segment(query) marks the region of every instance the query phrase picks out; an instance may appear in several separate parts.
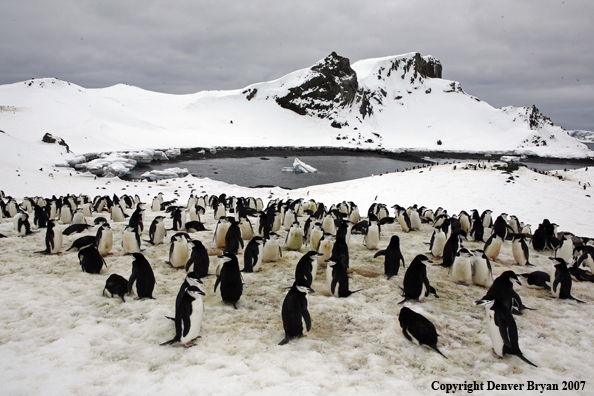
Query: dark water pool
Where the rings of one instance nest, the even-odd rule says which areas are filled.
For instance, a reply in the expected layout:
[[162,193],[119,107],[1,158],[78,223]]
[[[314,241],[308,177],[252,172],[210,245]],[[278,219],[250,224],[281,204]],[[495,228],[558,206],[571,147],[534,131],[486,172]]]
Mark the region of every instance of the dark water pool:
[[264,186],[279,186],[293,189],[316,185],[349,180],[386,173],[422,165],[422,163],[411,162],[378,157],[345,156],[337,155],[329,156],[322,155],[318,156],[296,156],[303,162],[317,169],[316,173],[295,173],[281,171],[285,167],[292,167],[295,157],[262,157],[228,158],[151,163],[149,167],[138,167],[133,170],[131,176],[138,179],[145,172],[152,169],[161,170],[174,167],[185,168],[194,176],[208,178],[247,187]]

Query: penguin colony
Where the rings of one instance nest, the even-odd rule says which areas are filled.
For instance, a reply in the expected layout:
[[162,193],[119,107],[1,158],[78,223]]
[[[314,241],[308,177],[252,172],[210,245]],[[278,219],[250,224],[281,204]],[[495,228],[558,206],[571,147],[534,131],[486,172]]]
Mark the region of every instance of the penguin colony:
[[[267,271],[285,271],[285,283],[276,286],[279,311],[276,325],[280,344],[287,344],[311,331],[315,336],[317,317],[309,295],[345,298],[357,293],[371,305],[374,296],[365,296],[365,288],[375,282],[385,282],[394,304],[407,302],[392,318],[400,324],[404,338],[429,347],[446,357],[454,336],[445,331],[445,324],[427,319],[421,312],[438,312],[441,301],[452,297],[440,295],[440,283],[451,282],[458,284],[460,292],[473,297],[475,318],[484,321],[485,333],[477,337],[494,356],[514,355],[532,366],[537,366],[539,358],[524,347],[522,341],[531,335],[522,333],[523,315],[540,316],[546,321],[546,304],[581,303],[589,299],[572,291],[574,282],[594,282],[594,241],[559,231],[545,218],[532,235],[516,216],[473,210],[450,216],[445,209],[412,206],[408,208],[375,204],[368,209],[367,217],[360,217],[356,203],[346,201],[330,205],[305,199],[293,200],[272,199],[265,205],[262,201],[247,197],[195,195],[191,193],[187,204],[179,205],[176,199],[165,202],[162,194],[155,196],[149,208],[138,196],[99,196],[31,197],[19,202],[3,193],[0,202],[1,219],[14,223],[14,232],[6,237],[41,240],[36,253],[60,257],[63,262],[80,265],[82,271],[104,277],[102,294],[126,302],[126,297],[171,300],[160,291],[153,269],[156,265],[166,268],[173,279],[183,275],[197,279],[192,283],[186,279],[180,287],[175,303],[168,305],[173,321],[164,345],[180,343],[186,346],[200,345],[200,330],[208,321],[209,308],[218,304],[233,309],[256,310],[258,283],[266,283]],[[544,303],[535,311],[522,303],[523,287],[539,288]],[[408,252],[407,236],[422,231],[432,233],[425,245]],[[112,274],[109,265],[115,258],[129,261],[128,273]],[[420,308],[416,301],[427,301],[433,308]],[[513,260],[499,260],[500,255],[506,251]],[[359,260],[356,266],[351,266],[353,255]],[[252,289],[252,293],[246,296],[243,289]],[[191,221],[186,221],[186,213],[191,213]]]

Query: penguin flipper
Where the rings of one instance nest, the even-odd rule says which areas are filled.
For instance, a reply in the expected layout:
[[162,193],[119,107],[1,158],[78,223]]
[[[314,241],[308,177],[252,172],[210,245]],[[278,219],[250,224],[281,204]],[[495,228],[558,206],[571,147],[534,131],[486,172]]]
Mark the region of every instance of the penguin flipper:
[[180,341],[176,339],[178,338],[176,337],[172,339],[163,343],[159,344],[161,346],[170,345],[174,343]]
[[412,342],[413,342],[412,337],[408,334],[407,330],[407,326],[406,325],[402,328],[402,332],[406,339]]
[[217,288],[221,281],[221,277],[219,276],[216,281],[215,284],[214,288],[214,292],[216,292]]
[[131,293],[133,285],[137,278],[138,274],[136,271],[133,271],[131,275],[129,280],[128,281],[128,293]]
[[526,358],[525,358],[521,352],[520,352],[515,356],[518,356],[520,359],[529,364],[532,366],[537,368],[538,366],[533,363]]
[[447,356],[444,355],[437,347],[437,345],[430,345],[431,348],[437,352],[442,356],[447,359],[448,359]]
[[309,332],[311,329],[311,318],[309,313],[306,307],[303,307],[302,312],[302,316],[306,326],[307,331]]
[[383,255],[386,255],[386,250],[382,250],[378,251],[373,257],[376,258]]
[[288,343],[290,339],[291,338],[286,337],[277,345],[284,345]]

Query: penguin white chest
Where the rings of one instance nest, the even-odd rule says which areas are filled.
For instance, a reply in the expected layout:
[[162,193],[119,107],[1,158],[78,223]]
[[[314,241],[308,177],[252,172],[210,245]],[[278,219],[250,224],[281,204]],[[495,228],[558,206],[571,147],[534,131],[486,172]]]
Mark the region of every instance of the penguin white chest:
[[475,257],[472,264],[473,270],[472,280],[474,284],[480,285],[486,287],[490,287],[493,282],[492,272],[488,269],[487,262],[483,258],[479,257]]
[[185,329],[182,322],[182,335],[180,341],[181,343],[185,344],[190,342],[199,336],[204,315],[204,308],[203,301],[201,297],[196,297],[192,303],[192,312],[189,319],[190,324],[189,329]]
[[280,248],[278,240],[274,240],[270,239],[271,240],[267,240],[264,246],[262,257],[262,261],[267,262],[277,261],[280,256]]
[[189,253],[188,244],[186,238],[183,237],[173,242],[173,247],[171,251],[170,257],[170,261],[173,267],[178,268],[184,267],[187,262],[189,258]]
[[166,232],[165,227],[163,222],[159,222],[156,226],[155,231],[153,238],[153,243],[156,245],[162,243],[166,234]]
[[63,241],[63,237],[61,229],[57,226],[56,225],[53,229],[54,233],[54,237],[53,239],[54,245],[50,252],[51,254],[55,254],[59,252],[62,247]]
[[98,246],[97,247],[101,255],[104,256],[110,252],[113,246],[113,234],[111,230],[112,229],[103,229],[101,237],[98,242]]
[[486,313],[487,325],[487,329],[492,342],[494,352],[498,355],[503,357],[503,350],[504,342],[500,332],[499,327],[495,323],[494,317],[494,313],[491,309],[487,308]]
[[446,241],[446,235],[443,231],[439,231],[435,233],[433,244],[431,251],[433,256],[438,257],[439,257],[443,256],[443,252]]
[[454,282],[459,282],[468,284],[472,283],[472,270],[471,263],[469,258],[465,256],[459,256],[455,258],[452,267],[452,271],[451,275]]
[[380,236],[379,235],[379,230],[377,226],[378,225],[370,225],[367,233],[365,236],[364,240],[365,244],[368,249],[377,249],[377,247],[379,243]]
[[513,242],[512,243],[512,251],[514,259],[517,263],[521,265],[525,265],[527,261],[523,250],[520,242],[519,241],[515,241]]
[[292,250],[297,250],[301,249],[303,241],[303,233],[301,229],[294,227],[292,227],[289,232],[286,243],[287,249]]

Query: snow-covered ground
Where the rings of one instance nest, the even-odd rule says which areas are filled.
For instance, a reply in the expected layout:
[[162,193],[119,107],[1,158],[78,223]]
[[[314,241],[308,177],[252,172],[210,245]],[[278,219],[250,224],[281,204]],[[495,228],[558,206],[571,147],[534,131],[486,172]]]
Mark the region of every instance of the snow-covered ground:
[[[76,253],[64,251],[80,234],[66,237],[61,254],[48,256],[34,253],[44,249],[45,230],[23,238],[15,235],[12,219],[1,219],[0,232],[8,237],[0,240],[0,381],[5,395],[202,394],[232,395],[243,394],[444,394],[445,390],[432,390],[440,384],[483,382],[524,384],[522,394],[541,394],[526,390],[528,381],[562,386],[562,381],[587,380],[585,390],[561,394],[592,394],[594,344],[590,336],[594,321],[594,285],[574,282],[572,294],[587,304],[550,298],[547,291],[515,286],[527,306],[538,309],[516,317],[523,354],[540,367],[534,369],[513,355],[497,360],[491,354],[491,343],[486,328],[484,308],[472,304],[487,292],[483,287],[456,285],[442,267],[428,267],[429,278],[440,298],[429,297],[425,303],[409,302],[404,304],[428,317],[436,325],[439,335],[438,346],[448,359],[404,339],[397,320],[404,270],[388,281],[383,273],[383,258],[373,259],[374,252],[363,247],[361,235],[353,235],[349,249],[351,261],[350,288],[364,290],[347,298],[329,297],[323,269],[311,286],[317,291],[309,297],[312,328],[306,337],[278,346],[284,335],[279,311],[287,288],[292,284],[295,265],[308,248],[293,253],[284,248],[281,260],[264,264],[262,272],[244,274],[244,291],[236,311],[213,292],[215,276],[205,278],[205,319],[197,347],[187,348],[158,345],[174,337],[174,325],[165,316],[173,316],[175,297],[186,272],[167,266],[169,244],[153,246],[143,242],[144,253],[153,267],[157,281],[153,300],[111,299],[101,295],[107,277],[114,272],[129,278],[132,259],[122,254],[121,237],[125,223],[112,223],[115,242],[112,254],[106,257],[107,266],[98,276],[81,272]],[[364,215],[372,202],[446,208],[450,214],[477,209],[512,214],[535,228],[545,217],[559,225],[559,229],[587,237],[593,237],[594,207],[582,184],[594,182],[594,170],[583,169],[557,173],[565,180],[553,175],[542,175],[523,168],[510,175],[491,168],[475,170],[449,164],[291,191],[279,189],[251,189],[190,177],[154,182],[128,182],[79,174],[66,168],[4,170],[1,189],[20,201],[24,196],[138,194],[147,205],[161,191],[167,200],[176,198],[184,205],[193,188],[199,194],[261,197],[265,203],[271,199],[310,198],[328,205],[353,200]],[[417,254],[427,252],[432,226],[423,224],[422,230],[404,234],[396,223],[383,227],[379,249],[386,248],[391,235],[398,235],[407,266]],[[531,270],[514,265],[509,240],[494,267],[495,276],[508,269],[520,273]],[[211,249],[211,271],[218,265],[212,230],[190,234]],[[530,250],[531,258],[537,269],[549,270],[551,251],[537,252]],[[212,209],[202,218],[209,230],[216,228]],[[146,210],[145,231],[154,217],[164,213]],[[482,243],[464,242],[468,248],[482,248]],[[95,235],[96,226],[82,235]]]

